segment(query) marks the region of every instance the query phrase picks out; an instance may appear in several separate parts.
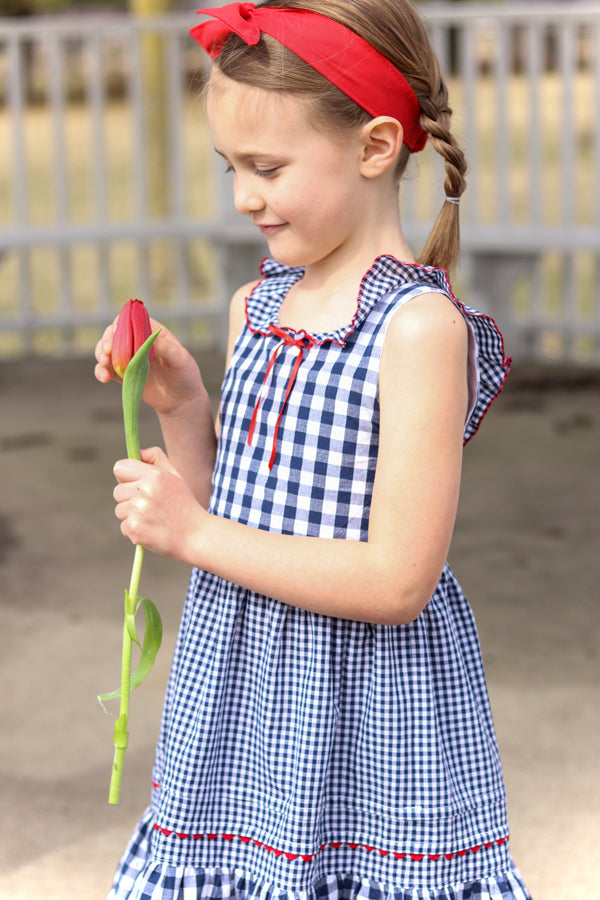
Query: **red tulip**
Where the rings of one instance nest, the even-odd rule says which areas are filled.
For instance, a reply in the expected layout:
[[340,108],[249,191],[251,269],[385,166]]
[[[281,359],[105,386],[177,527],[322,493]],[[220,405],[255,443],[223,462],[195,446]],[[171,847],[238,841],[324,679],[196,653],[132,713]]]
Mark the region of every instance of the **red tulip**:
[[[149,315],[143,303],[136,299],[127,301],[120,313],[115,327],[113,339],[112,358],[113,368],[119,377],[123,378],[127,366],[137,351],[152,333]],[[148,359],[151,364],[154,351],[152,346]]]

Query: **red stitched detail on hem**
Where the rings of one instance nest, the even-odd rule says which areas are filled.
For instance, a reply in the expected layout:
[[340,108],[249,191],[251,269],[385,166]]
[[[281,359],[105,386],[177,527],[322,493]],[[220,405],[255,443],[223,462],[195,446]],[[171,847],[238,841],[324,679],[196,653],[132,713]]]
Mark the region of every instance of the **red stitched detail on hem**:
[[[277,857],[283,856],[290,861],[300,859],[306,862],[313,860],[319,853],[329,848],[336,850],[343,846],[347,846],[351,849],[363,849],[371,853],[376,847],[359,843],[341,842],[329,842],[321,845],[318,852],[311,854],[300,854],[279,850],[250,837],[230,834],[196,834],[180,833],[165,828],[155,823],[153,828],[166,836],[175,836],[180,839],[185,839],[191,836],[195,840],[206,838],[213,840],[220,838],[230,842],[237,839],[246,844],[253,843],[257,847],[273,853]],[[407,858],[414,862],[420,862],[424,860],[437,861],[441,859],[451,860],[457,857],[463,857],[470,852],[475,853],[483,849],[490,849],[496,845],[500,846],[510,840],[510,835],[498,839],[458,851],[437,854],[401,853],[377,848],[379,853],[384,857],[390,855],[399,860]]]

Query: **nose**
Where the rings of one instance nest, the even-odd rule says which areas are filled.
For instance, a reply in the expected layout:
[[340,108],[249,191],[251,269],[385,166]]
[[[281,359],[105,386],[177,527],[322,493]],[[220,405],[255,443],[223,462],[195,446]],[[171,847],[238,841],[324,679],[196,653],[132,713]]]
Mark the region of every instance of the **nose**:
[[250,215],[263,209],[265,204],[257,185],[255,178],[245,178],[236,176],[234,183],[234,203],[236,208],[241,214]]

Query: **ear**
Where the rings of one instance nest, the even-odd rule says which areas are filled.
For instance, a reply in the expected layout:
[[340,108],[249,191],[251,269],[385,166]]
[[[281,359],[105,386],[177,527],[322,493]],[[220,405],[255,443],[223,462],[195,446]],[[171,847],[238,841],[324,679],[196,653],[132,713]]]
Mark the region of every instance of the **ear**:
[[394,165],[403,146],[403,128],[399,121],[391,117],[380,116],[373,119],[361,128],[361,135],[362,150],[360,164],[360,170],[362,175],[368,178],[377,177]]

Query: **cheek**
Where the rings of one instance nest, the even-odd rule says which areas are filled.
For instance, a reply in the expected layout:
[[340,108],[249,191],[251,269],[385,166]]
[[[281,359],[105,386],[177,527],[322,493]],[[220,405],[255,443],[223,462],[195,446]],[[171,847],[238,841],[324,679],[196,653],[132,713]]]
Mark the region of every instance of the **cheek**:
[[269,205],[274,212],[282,218],[287,219],[291,219],[297,222],[313,219],[315,214],[315,204],[310,199],[313,195],[312,190],[305,184],[301,185],[290,185],[290,190],[284,190],[280,193],[275,191],[270,199]]

